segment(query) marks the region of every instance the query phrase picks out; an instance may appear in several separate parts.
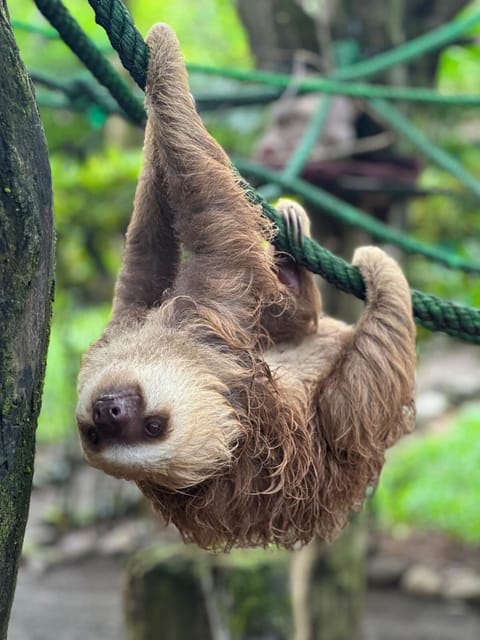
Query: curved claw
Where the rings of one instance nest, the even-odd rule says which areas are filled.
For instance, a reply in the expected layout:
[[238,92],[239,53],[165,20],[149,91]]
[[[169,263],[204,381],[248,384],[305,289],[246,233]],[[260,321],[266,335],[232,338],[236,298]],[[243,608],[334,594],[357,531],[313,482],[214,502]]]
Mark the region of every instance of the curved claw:
[[298,204],[289,200],[285,199],[279,201],[277,208],[284,220],[287,233],[291,239],[292,243],[296,245],[302,245],[306,237],[310,237],[310,221],[304,209]]

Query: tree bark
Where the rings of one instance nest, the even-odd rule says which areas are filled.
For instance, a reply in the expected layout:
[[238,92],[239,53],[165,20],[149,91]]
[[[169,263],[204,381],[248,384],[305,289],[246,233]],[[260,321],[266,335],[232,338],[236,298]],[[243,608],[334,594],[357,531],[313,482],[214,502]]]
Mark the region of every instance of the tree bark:
[[28,510],[33,471],[35,428],[39,411],[49,326],[52,291],[53,239],[51,181],[47,149],[31,84],[20,58],[10,26],[6,0],[0,0],[0,59],[3,63],[0,78],[0,314],[1,320],[0,343],[0,640],[5,640]]
[[294,53],[299,50],[304,50],[317,53],[319,49],[315,24],[299,5],[291,0],[238,0],[237,7],[239,15],[245,27],[250,46],[258,67],[264,69],[290,71]]
[[[290,72],[295,54],[302,49],[322,56],[326,62],[331,61],[332,51],[324,51],[331,39],[342,40],[350,39],[355,40],[361,56],[366,57],[389,49],[426,32],[453,18],[461,9],[469,4],[468,0],[362,0],[325,0],[318,4],[317,14],[314,18],[303,9],[301,0],[237,0],[238,13],[245,27],[252,51],[260,68]],[[433,51],[408,64],[408,75],[420,84],[428,85],[435,79],[433,75],[439,52]],[[387,80],[392,79],[388,71]]]
[[[364,0],[360,3],[355,0],[340,0],[332,25],[332,38],[355,38],[362,56],[367,57],[399,45],[423,34],[449,21],[463,8],[469,4],[469,0]],[[434,82],[439,50],[434,50],[413,60],[404,67],[400,79],[401,83],[409,84],[413,82],[422,86],[429,86]],[[384,81],[398,84],[398,67],[394,67],[385,74]]]

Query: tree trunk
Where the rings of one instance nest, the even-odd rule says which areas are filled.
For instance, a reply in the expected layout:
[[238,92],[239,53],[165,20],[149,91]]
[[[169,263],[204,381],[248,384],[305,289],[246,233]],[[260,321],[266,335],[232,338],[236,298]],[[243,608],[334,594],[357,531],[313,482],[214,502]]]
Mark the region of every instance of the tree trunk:
[[[354,40],[362,57],[376,54],[420,35],[450,20],[463,8],[469,4],[469,0],[362,0],[324,0],[316,4],[305,0],[237,0],[238,13],[245,27],[251,48],[259,68],[290,72],[295,54],[302,50],[321,56],[327,69],[332,59],[332,52],[327,50],[332,40]],[[404,79],[408,77],[425,86],[432,83],[438,55],[436,50],[409,63]],[[309,14],[302,7],[314,6],[315,14]],[[397,74],[394,67],[387,75],[387,80],[391,78],[390,73]]]
[[2,65],[0,80],[0,312],[1,321],[0,342],[0,640],[5,640],[28,510],[32,479],[36,422],[39,411],[47,343],[52,292],[53,232],[50,172],[47,149],[30,81],[20,59],[10,26],[6,0],[0,0],[0,58]]
[[[340,0],[332,25],[332,34],[334,38],[355,38],[362,56],[366,57],[386,50],[423,34],[450,20],[463,8],[469,4],[469,0],[364,0],[360,3],[356,0]],[[408,64],[404,72],[403,82],[408,84],[413,81],[423,86],[431,85],[435,77],[434,73],[438,59],[438,51],[434,50],[417,58]],[[397,68],[393,67],[387,74],[387,81],[395,81]]]
[[306,50],[317,54],[319,49],[315,25],[311,18],[306,14],[300,6],[291,0],[238,0],[237,7],[239,15],[245,27],[250,46],[255,58],[258,67],[264,69],[290,71],[294,53],[299,50]]

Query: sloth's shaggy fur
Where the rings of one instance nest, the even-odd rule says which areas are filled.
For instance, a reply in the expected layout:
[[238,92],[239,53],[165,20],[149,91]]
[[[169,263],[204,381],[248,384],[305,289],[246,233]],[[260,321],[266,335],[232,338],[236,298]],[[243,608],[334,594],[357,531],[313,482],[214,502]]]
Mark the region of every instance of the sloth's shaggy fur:
[[[414,424],[415,333],[408,286],[397,264],[380,250],[369,246],[358,250],[353,258],[365,278],[368,303],[355,328],[322,315],[320,298],[311,274],[294,265],[300,288],[295,294],[279,279],[280,260],[267,243],[273,232],[258,208],[249,203],[233,175],[227,156],[206,131],[197,115],[189,92],[186,73],[174,33],[166,25],[156,25],[148,37],[150,52],[146,97],[148,115],[144,166],[139,181],[121,271],[116,288],[112,320],[99,341],[85,354],[79,380],[78,420],[87,459],[110,474],[134,480],[167,521],[172,521],[186,539],[208,549],[276,543],[288,547],[317,538],[329,539],[361,504],[367,487],[376,481],[383,465],[385,450]],[[137,390],[143,413],[168,415],[168,428],[162,439],[94,448],[85,436],[92,424],[92,408],[97,399],[128,387]]]

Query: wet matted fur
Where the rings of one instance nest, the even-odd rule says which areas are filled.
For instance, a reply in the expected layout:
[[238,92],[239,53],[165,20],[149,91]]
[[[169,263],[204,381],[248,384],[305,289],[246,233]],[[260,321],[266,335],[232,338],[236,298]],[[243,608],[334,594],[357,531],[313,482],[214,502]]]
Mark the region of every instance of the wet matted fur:
[[[276,544],[288,547],[317,538],[328,539],[344,525],[351,511],[360,507],[367,487],[376,482],[383,464],[385,449],[414,426],[415,333],[409,289],[398,265],[379,249],[367,246],[356,251],[353,261],[361,271],[367,287],[367,304],[354,328],[322,315],[320,296],[310,273],[292,264],[296,287],[285,286],[280,276],[286,257],[276,255],[268,242],[274,232],[257,207],[248,202],[230,167],[228,157],[206,131],[196,113],[176,37],[167,25],[156,25],[147,38],[150,54],[146,93],[147,119],[143,170],[139,180],[121,271],[116,287],[112,319],[101,338],[84,356],[80,373],[77,417],[85,453],[90,463],[115,476],[134,480],[164,518],[177,526],[184,538],[206,548]],[[99,432],[93,416],[96,403],[119,396],[136,405],[121,430]],[[141,428],[153,417],[165,427],[160,437],[145,437]],[[305,216],[300,208],[284,203],[280,210]]]

